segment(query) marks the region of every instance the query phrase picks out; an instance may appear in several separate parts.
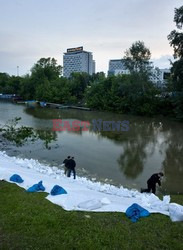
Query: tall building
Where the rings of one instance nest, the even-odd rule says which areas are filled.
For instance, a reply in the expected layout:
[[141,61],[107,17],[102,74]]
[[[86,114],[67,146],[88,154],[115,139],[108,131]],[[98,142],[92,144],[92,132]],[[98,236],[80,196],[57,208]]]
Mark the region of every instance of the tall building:
[[75,48],[69,48],[65,54],[64,52],[63,61],[63,76],[67,78],[70,77],[71,73],[76,72],[85,72],[91,75],[94,73],[95,73],[95,61],[93,60],[93,56],[91,52],[84,51],[83,48],[84,47],[77,47]]
[[108,75],[112,75],[125,74],[129,74],[129,70],[127,70],[124,63],[124,59],[113,59],[115,60],[110,60],[109,62],[109,66]]

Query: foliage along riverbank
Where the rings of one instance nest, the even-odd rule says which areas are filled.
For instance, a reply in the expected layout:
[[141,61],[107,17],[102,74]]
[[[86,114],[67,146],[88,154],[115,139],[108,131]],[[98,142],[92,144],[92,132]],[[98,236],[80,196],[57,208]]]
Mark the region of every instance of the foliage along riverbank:
[[[53,204],[44,198],[48,194],[44,193],[27,193],[16,185],[8,183],[4,181],[0,181],[0,248],[3,249],[182,249],[183,245],[183,222],[171,222],[170,218],[166,216],[158,214],[152,214],[148,217],[140,219],[137,223],[133,223],[126,217],[124,213],[99,213],[75,212],[77,211],[69,212],[64,210],[60,207]],[[183,195],[172,195],[172,202],[176,202],[183,205]]]
[[[183,120],[183,109],[182,111],[183,96],[166,94],[168,93],[172,93],[172,89],[168,86],[162,90],[156,86],[145,76],[137,74],[112,76],[105,77],[104,73],[98,73],[92,76],[90,76],[85,73],[73,73],[71,78],[67,79],[63,77],[49,75],[46,69],[53,66],[49,62],[45,62],[45,66],[32,74],[21,77],[10,76],[4,73],[0,73],[0,92],[5,93],[14,93],[20,96],[25,100],[35,99],[41,101],[53,102],[67,105],[74,104],[85,106],[95,110],[106,111],[110,111],[118,113],[130,114],[148,116],[160,115],[173,117],[181,121]],[[39,61],[46,61],[48,60],[43,58]]]
[[56,141],[56,133],[55,131],[45,130],[35,130],[31,127],[23,126],[19,126],[19,124],[18,124],[21,119],[21,117],[16,117],[13,119],[6,122],[8,123],[1,125],[0,123],[0,141],[3,142],[3,137],[6,141],[11,142],[13,142],[17,147],[21,146],[27,142],[32,143],[38,140],[42,141],[45,148],[50,149],[51,149],[49,145],[52,141]]

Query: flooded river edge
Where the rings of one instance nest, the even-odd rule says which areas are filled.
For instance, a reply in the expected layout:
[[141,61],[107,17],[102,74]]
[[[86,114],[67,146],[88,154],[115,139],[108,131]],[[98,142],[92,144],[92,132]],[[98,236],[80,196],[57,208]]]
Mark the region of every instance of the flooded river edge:
[[[56,166],[60,168],[63,161],[68,155],[74,156],[77,164],[76,169],[77,175],[84,176],[92,180],[100,181],[130,188],[134,188],[140,190],[141,187],[145,187],[147,179],[155,172],[163,171],[165,175],[163,179],[163,185],[158,191],[165,194],[183,193],[183,187],[182,183],[183,175],[183,124],[161,118],[151,118],[126,115],[104,112],[74,110],[72,109],[56,109],[40,108],[30,109],[23,105],[13,104],[9,102],[0,102],[0,124],[6,123],[7,121],[16,117],[21,117],[20,125],[29,126],[40,131],[44,135],[46,133],[52,135],[52,140],[47,149],[41,140],[27,143],[19,147],[1,138],[0,151],[6,151],[7,155],[31,159],[36,159],[51,166]],[[60,119],[71,122],[76,121],[88,121],[91,125],[87,131],[80,130],[78,131],[53,131],[53,119]],[[103,126],[100,130],[93,129],[93,120],[97,121],[120,122],[128,121],[129,126],[128,129],[121,131],[105,131],[107,127]]]

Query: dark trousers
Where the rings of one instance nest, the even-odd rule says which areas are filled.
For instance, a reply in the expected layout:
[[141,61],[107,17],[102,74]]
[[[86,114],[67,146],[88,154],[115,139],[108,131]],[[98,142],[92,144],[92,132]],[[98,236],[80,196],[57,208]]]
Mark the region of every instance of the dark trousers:
[[142,192],[146,192],[150,193],[152,189],[152,193],[154,193],[155,195],[156,191],[156,183],[153,183],[147,182],[147,187],[148,185],[147,189],[142,189],[141,192],[144,193]]
[[67,175],[68,168],[66,167],[64,167],[64,174]]
[[67,177],[70,177],[71,175],[71,171],[73,174],[75,180],[76,178],[76,173],[75,169],[68,169],[67,172]]

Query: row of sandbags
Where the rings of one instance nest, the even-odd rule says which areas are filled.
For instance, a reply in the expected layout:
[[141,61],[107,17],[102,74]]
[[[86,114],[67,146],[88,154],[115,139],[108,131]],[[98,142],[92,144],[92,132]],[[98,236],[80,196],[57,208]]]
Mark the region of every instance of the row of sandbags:
[[[39,182],[33,185],[26,190],[28,192],[32,192],[45,191],[45,187],[43,185],[42,181]],[[62,187],[58,185],[55,185],[52,189],[50,193],[52,195],[54,195],[67,194],[66,190]],[[21,177],[21,176],[17,174],[13,174],[10,178],[10,181],[15,182],[20,184],[24,182],[24,181]]]

